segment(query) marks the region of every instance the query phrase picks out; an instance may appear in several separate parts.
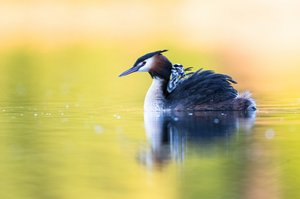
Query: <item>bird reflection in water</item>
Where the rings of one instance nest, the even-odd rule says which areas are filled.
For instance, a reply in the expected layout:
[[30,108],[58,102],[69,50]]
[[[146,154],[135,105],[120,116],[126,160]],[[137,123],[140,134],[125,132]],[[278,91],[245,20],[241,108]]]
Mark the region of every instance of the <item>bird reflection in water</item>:
[[202,111],[198,112],[174,112],[170,113],[158,112],[144,112],[144,119],[147,138],[150,144],[148,149],[140,151],[139,157],[139,162],[150,168],[155,167],[162,167],[171,160],[178,162],[183,162],[187,150],[191,146],[204,150],[208,150],[216,145],[221,145],[225,150],[233,134],[240,132],[247,134],[250,133],[255,120],[255,111],[238,112],[232,111],[224,112],[226,111],[213,111],[205,112]]

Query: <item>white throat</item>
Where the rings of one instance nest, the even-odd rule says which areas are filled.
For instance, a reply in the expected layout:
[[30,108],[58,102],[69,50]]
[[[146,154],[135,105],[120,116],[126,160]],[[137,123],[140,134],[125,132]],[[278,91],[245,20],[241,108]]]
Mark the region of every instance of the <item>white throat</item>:
[[158,78],[154,78],[150,87],[146,95],[144,105],[144,110],[147,111],[160,111],[164,110],[165,98],[163,88],[166,84],[166,80]]

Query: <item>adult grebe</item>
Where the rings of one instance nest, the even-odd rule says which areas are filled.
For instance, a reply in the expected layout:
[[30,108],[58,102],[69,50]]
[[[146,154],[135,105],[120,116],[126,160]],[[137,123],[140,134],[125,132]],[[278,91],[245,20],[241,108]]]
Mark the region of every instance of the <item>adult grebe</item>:
[[183,68],[183,66],[179,64],[172,64],[162,53],[168,50],[160,50],[154,52],[148,53],[137,59],[133,67],[120,74],[120,77],[136,72],[149,72],[153,80],[153,81],[145,97],[144,110],[149,111],[178,110],[210,111],[225,110],[244,111],[242,110],[252,111],[256,110],[256,105],[249,92],[247,92],[240,94],[232,87],[232,83],[236,83],[230,76],[216,73],[210,70],[203,70],[201,69],[195,72],[187,72],[192,68]]

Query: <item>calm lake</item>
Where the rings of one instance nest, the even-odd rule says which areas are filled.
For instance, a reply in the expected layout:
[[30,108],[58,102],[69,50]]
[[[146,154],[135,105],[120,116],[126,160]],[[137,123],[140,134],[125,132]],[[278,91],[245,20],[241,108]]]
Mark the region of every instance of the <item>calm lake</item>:
[[[116,76],[126,68],[116,68],[109,71],[98,66],[99,59],[87,59],[90,55],[81,55],[79,59],[75,51],[69,54],[63,54],[45,58],[21,51],[7,56],[1,61],[3,78],[0,80],[2,93],[0,111],[0,170],[1,178],[0,199],[43,199],[48,198],[75,199],[79,198],[98,199],[141,199],[206,198],[211,199],[256,198],[300,198],[299,190],[300,182],[300,157],[299,153],[300,131],[300,99],[288,97],[273,97],[267,93],[258,95],[252,90],[258,105],[258,112],[180,112],[169,114],[151,113],[143,114],[143,99],[150,81],[146,74],[120,80]],[[121,61],[105,62],[110,59],[104,57],[100,62],[104,65],[121,65]],[[141,82],[146,76],[148,80]]]

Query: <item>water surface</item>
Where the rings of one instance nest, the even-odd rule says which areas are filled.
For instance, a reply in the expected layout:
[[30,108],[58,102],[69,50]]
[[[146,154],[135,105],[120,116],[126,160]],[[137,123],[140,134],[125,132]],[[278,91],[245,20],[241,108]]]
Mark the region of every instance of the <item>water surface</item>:
[[98,61],[105,65],[105,58],[96,58],[88,53],[77,56],[77,50],[46,57],[20,51],[1,61],[2,65],[1,71],[3,75],[0,86],[2,90],[0,112],[0,168],[1,180],[0,198],[11,199],[60,198],[64,199],[95,198],[127,199],[154,198],[170,199],[177,198],[229,198],[299,198],[300,174],[300,158],[299,151],[300,133],[300,102],[298,98],[288,96],[274,97],[266,93],[262,94],[253,91],[258,107],[258,111],[245,113],[233,112],[181,112],[170,114],[143,114],[143,99],[149,82],[143,80],[146,76],[134,76],[133,80],[116,78],[120,71],[113,69],[108,71],[98,67]]

